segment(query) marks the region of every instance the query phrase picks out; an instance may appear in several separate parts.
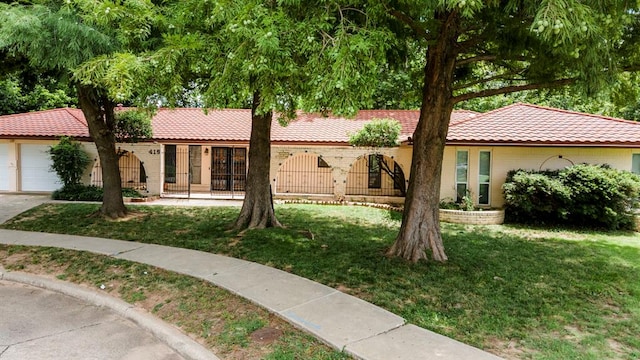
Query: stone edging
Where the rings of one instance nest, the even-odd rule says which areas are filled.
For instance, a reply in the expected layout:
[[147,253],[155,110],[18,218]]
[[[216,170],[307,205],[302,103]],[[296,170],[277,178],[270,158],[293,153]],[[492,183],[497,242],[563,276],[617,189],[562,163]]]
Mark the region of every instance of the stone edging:
[[[440,221],[444,222],[465,224],[478,225],[496,225],[503,224],[504,220],[504,210],[463,211],[459,210],[440,209],[439,212]],[[399,212],[403,212],[404,208],[399,206],[395,206],[386,204],[358,202],[354,202],[331,200],[329,201],[315,200],[286,199],[288,200],[274,200],[274,203],[283,204],[303,204],[326,205],[341,205],[364,206]],[[638,225],[640,228],[640,219]]]
[[439,211],[440,221],[445,222],[462,224],[483,225],[499,225],[504,223],[505,210],[494,210],[472,211],[441,209]]

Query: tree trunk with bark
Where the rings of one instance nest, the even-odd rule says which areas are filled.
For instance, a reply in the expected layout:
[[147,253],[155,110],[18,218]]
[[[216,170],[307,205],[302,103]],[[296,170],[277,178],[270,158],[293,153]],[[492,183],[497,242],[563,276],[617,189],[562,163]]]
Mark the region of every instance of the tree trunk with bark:
[[272,116],[272,111],[261,115],[256,112],[261,100],[260,94],[257,90],[253,95],[252,110],[252,125],[249,149],[248,169],[244,202],[240,213],[233,227],[236,230],[273,227],[278,227],[282,226],[275,216],[270,183],[270,160],[271,146],[270,139]]
[[119,161],[115,146],[116,142],[114,130],[115,128],[114,109],[115,105],[105,97],[100,95],[97,90],[89,86],[79,85],[78,90],[79,105],[86,119],[90,134],[97,148],[102,172],[103,187],[104,193],[103,202],[99,212],[103,215],[113,219],[123,217],[127,214],[127,210],[124,204],[122,193],[121,177],[119,167]]
[[420,116],[414,135],[411,171],[401,227],[395,242],[387,252],[388,256],[397,256],[413,262],[428,258],[427,250],[431,249],[433,259],[442,262],[447,260],[440,231],[439,210],[442,160],[450,118],[453,107],[453,98],[452,85],[455,65],[459,20],[457,12],[445,12],[436,15],[441,22],[439,37],[429,47],[426,53],[425,78],[423,92],[423,98]]

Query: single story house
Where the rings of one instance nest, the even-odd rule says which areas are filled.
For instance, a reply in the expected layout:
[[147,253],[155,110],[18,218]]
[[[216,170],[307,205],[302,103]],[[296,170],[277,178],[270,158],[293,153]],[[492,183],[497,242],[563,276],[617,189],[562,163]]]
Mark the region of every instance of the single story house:
[[[453,199],[469,193],[478,206],[501,207],[504,202],[501,187],[510,169],[558,169],[576,163],[608,164],[615,168],[640,173],[640,123],[601,116],[519,103],[484,113],[456,110],[452,115],[443,161],[441,197]],[[352,119],[303,113],[285,127],[274,120],[272,128],[272,151],[270,175],[274,196],[278,198],[304,198],[401,203],[409,177],[412,147],[411,138],[420,113],[412,110],[362,110]],[[144,194],[166,196],[242,197],[245,186],[251,123],[250,110],[240,109],[211,110],[205,114],[202,109],[180,108],[176,109],[159,109],[152,121],[153,139],[135,144],[118,144],[123,186],[137,189]],[[82,112],[77,109],[66,108],[0,116],[0,192],[50,192],[60,187],[59,179],[49,170],[50,160],[46,151],[64,134],[82,142],[85,149],[94,159],[94,166],[86,172],[85,183],[101,185],[101,176],[97,152],[90,138]],[[349,136],[374,118],[390,118],[398,120],[402,126],[400,146],[392,148],[371,148],[353,147],[348,144]]]

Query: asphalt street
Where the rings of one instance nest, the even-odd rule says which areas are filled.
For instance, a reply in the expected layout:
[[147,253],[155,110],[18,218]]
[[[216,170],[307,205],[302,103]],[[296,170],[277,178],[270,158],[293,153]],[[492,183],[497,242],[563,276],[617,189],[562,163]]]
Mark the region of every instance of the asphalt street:
[[121,317],[104,307],[95,306],[65,295],[27,285],[0,280],[0,360],[38,360],[43,359],[88,360],[95,359],[106,360],[110,359],[131,360],[178,360],[183,358],[172,349],[130,321]]

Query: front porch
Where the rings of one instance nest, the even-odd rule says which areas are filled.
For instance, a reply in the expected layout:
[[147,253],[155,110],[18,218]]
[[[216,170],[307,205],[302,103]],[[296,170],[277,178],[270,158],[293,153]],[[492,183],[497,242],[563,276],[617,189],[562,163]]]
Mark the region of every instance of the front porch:
[[[405,147],[380,149],[343,146],[276,146],[272,148],[272,156],[270,168],[271,189],[274,199],[291,200],[301,199],[319,201],[340,201],[403,204],[408,175],[404,169],[409,169],[410,149]],[[164,144],[163,149],[163,182],[160,196],[171,198],[214,199],[243,199],[246,185],[246,173],[248,166],[248,148],[244,145],[220,146],[216,144]]]

